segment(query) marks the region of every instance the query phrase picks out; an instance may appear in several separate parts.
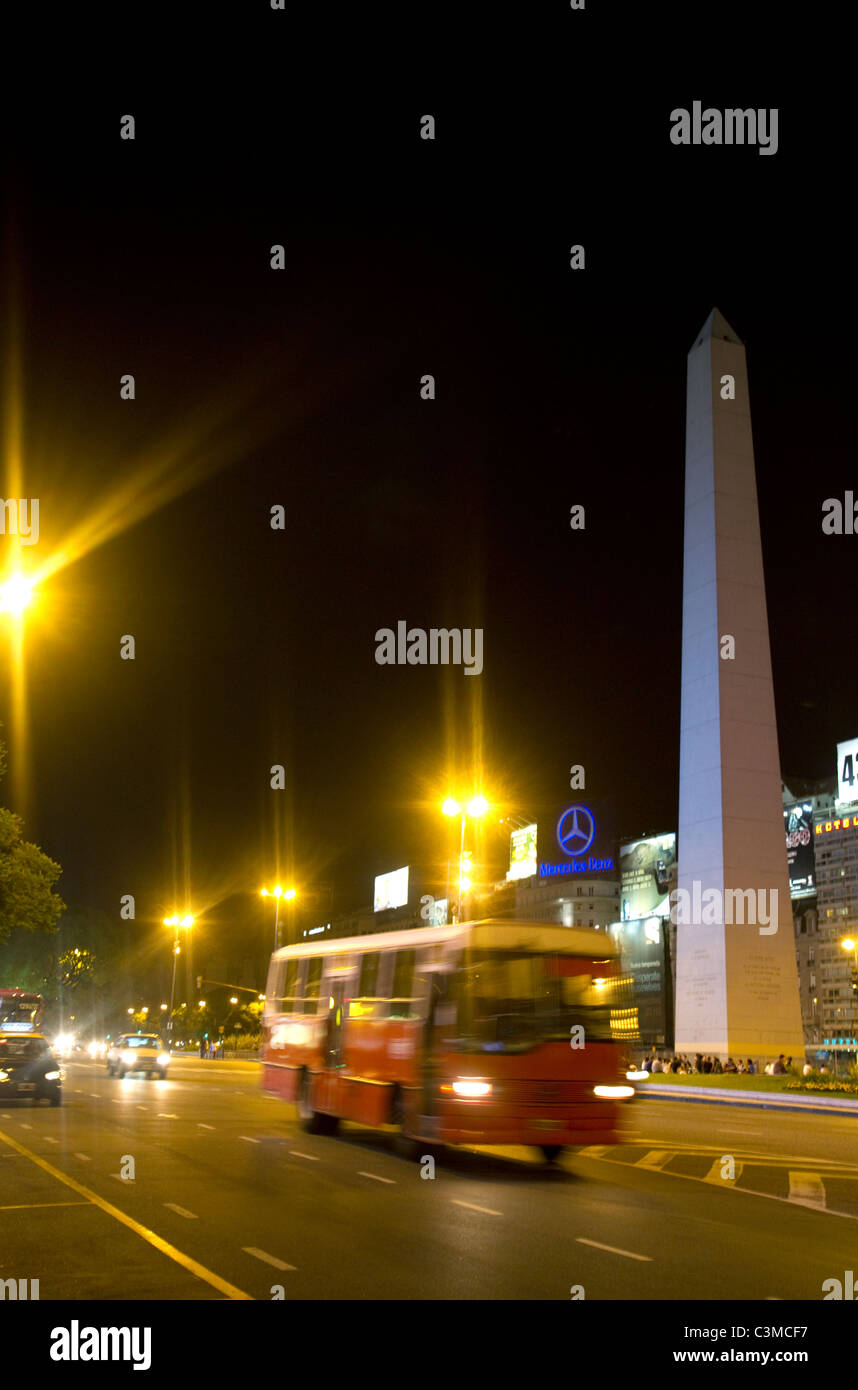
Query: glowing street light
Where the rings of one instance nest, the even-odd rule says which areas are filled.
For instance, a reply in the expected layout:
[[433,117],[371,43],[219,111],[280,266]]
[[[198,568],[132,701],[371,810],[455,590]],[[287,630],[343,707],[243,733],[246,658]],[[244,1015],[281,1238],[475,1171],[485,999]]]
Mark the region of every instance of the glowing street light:
[[294,901],[297,896],[297,891],[293,886],[285,889],[278,883],[272,890],[265,888],[260,890],[261,896],[266,898],[274,895],[276,902],[274,938],[274,949],[277,950],[279,945],[279,914],[281,897],[288,902]]
[[0,612],[7,612],[16,617],[20,616],[33,600],[34,594],[34,581],[28,579],[20,573],[15,573],[0,586]]
[[447,797],[441,807],[442,812],[449,817],[461,816],[461,829],[459,867],[457,922],[461,922],[462,912],[462,894],[470,891],[472,883],[466,871],[471,866],[465,862],[466,857],[464,847],[466,816],[477,819],[489,811],[489,803],[483,795],[475,794],[465,806],[453,797]]
[[180,917],[177,913],[170,917],[163,919],[164,925],[175,928],[175,936],[172,949],[173,961],[169,1015],[167,1027],[168,1031],[172,1033],[173,1025],[173,1011],[175,991],[176,969],[177,956],[182,952],[179,943],[179,927],[189,930],[194,925],[194,917],[190,914],[186,914]]

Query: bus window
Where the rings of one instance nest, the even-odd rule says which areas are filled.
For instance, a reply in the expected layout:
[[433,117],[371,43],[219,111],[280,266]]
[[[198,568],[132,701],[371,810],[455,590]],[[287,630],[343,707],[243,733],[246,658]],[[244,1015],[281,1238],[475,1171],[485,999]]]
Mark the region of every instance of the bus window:
[[362,958],[358,991],[358,998],[363,999],[374,997],[376,993],[380,953],[376,951],[364,954]]
[[298,967],[299,963],[296,958],[288,959],[283,990],[284,1012],[295,1012],[295,1003],[297,991]]
[[630,1003],[626,981],[608,974],[609,964],[568,957],[496,951],[489,951],[467,956],[459,982],[462,1005],[460,1023],[464,1038],[479,1049],[493,1051],[525,1051],[542,1041],[568,1038],[573,1025],[582,1025],[589,1041],[610,1041],[620,1031],[612,1026],[612,1017]]
[[316,957],[308,961],[303,1003],[301,1011],[305,1014],[316,1014],[319,1010],[322,966],[322,957]]
[[392,1018],[406,1018],[415,1015],[415,1002],[412,998],[412,991],[415,957],[415,949],[406,949],[396,952],[393,977],[392,997],[388,1016]]

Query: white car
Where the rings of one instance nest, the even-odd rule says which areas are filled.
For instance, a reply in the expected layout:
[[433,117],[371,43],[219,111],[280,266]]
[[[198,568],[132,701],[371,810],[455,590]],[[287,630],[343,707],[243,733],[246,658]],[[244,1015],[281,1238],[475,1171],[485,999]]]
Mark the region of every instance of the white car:
[[166,1076],[169,1062],[169,1056],[158,1034],[123,1034],[109,1044],[106,1055],[107,1075],[116,1075],[121,1078],[128,1073],[144,1072],[151,1076]]

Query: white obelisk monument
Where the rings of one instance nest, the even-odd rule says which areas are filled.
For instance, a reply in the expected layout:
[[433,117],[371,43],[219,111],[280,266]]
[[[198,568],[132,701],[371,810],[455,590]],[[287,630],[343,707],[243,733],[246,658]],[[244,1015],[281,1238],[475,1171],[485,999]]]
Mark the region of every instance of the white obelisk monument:
[[781,776],[772,679],[745,352],[740,340],[716,308],[706,321],[688,355],[686,438],[678,879],[673,915],[677,923],[676,1051],[772,1059],[781,1053],[802,1059],[804,1052],[784,830]]

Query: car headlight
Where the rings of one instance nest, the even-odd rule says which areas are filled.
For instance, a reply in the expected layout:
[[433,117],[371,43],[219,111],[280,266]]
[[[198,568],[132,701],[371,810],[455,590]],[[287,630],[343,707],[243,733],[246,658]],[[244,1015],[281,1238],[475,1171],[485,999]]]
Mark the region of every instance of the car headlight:
[[135,1051],[127,1049],[120,1052],[120,1060],[126,1065],[131,1065],[136,1060]]
[[594,1087],[594,1093],[598,1098],[615,1099],[625,1099],[633,1097],[635,1093],[634,1087],[630,1086],[618,1086],[598,1085]]
[[3,1070],[0,1070],[0,1082],[6,1082],[9,1078],[8,1073]]
[[162,1066],[166,1066],[169,1062],[170,1058],[168,1053],[163,1052],[158,1055],[157,1060],[158,1064]]
[[45,1073],[45,1080],[50,1081],[54,1081],[62,1079],[63,1074],[61,1070],[53,1070]]
[[491,1095],[492,1089],[491,1083],[466,1079],[460,1079],[452,1083],[452,1090],[457,1095],[470,1098],[480,1098]]

